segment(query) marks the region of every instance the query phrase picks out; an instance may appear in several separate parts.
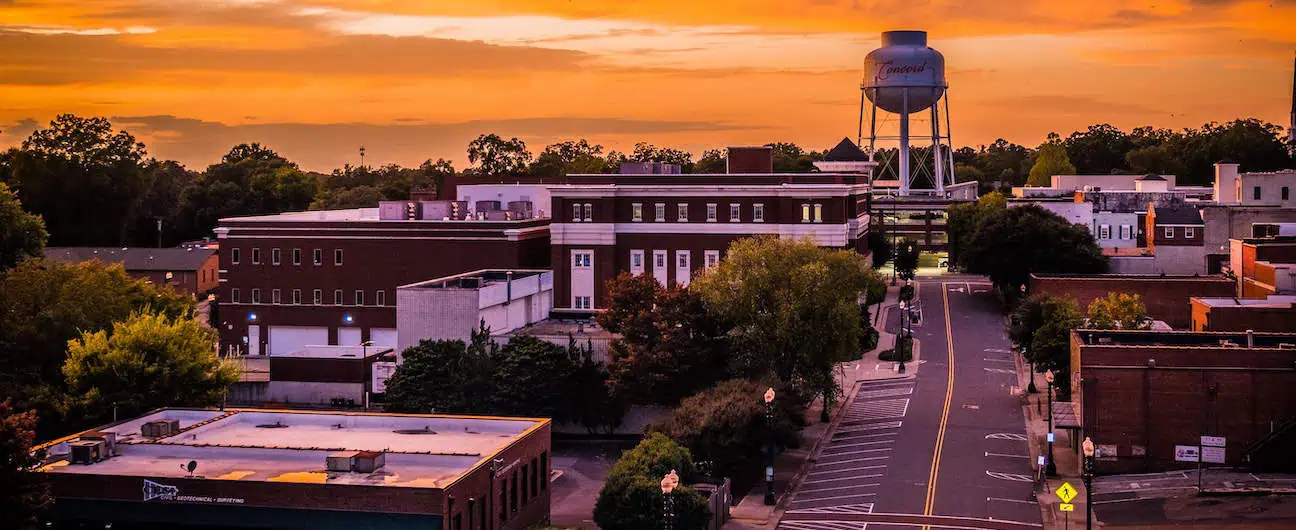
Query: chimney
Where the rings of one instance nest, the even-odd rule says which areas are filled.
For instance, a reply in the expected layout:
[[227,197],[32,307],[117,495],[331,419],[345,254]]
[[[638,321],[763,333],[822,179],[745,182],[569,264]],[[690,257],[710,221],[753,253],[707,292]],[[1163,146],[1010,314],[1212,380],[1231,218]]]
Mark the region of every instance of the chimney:
[[1217,204],[1238,204],[1241,200],[1237,183],[1239,176],[1239,165],[1228,160],[1223,160],[1215,164],[1214,199]]
[[727,152],[727,159],[726,172],[730,174],[742,174],[746,173],[757,174],[764,174],[773,173],[773,148],[769,146],[756,146],[754,147],[728,147]]

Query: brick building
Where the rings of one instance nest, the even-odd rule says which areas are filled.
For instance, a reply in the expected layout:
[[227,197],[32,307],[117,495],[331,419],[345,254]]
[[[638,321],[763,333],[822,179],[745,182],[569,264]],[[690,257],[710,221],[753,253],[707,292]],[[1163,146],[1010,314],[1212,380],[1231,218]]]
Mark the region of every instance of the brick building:
[[1190,300],[1192,307],[1192,331],[1231,331],[1284,332],[1296,330],[1296,295],[1270,295],[1266,298],[1254,299],[1230,297],[1226,298],[1216,298],[1194,297]]
[[[810,239],[823,246],[867,252],[868,215],[865,208],[869,189],[867,173],[755,173],[699,174],[636,173],[568,175],[565,184],[549,185],[553,210],[551,259],[554,271],[554,307],[585,310],[600,308],[606,301],[606,282],[622,272],[651,274],[665,285],[687,285],[698,270],[716,264],[733,240],[760,234]],[[770,167],[762,158],[772,156],[768,148],[742,148],[733,152],[742,154],[729,162],[731,168],[747,170]]]
[[348,529],[438,528],[448,530],[523,529],[549,521],[550,421],[546,419],[228,409],[163,409],[138,418],[110,424],[37,446],[44,455],[40,471],[46,475],[55,503],[45,515],[52,527],[209,528],[212,523],[224,528]]
[[1192,324],[1192,312],[1188,300],[1193,297],[1228,297],[1234,295],[1235,282],[1221,275],[1177,275],[1121,274],[1071,275],[1059,274],[1031,274],[1030,293],[1052,296],[1072,296],[1083,312],[1093,300],[1104,297],[1111,292],[1138,294],[1146,306],[1150,317],[1164,322],[1176,329],[1188,329]]
[[119,264],[132,276],[146,279],[155,284],[169,286],[180,292],[196,296],[203,295],[216,289],[219,281],[217,252],[199,245],[167,248],[67,247],[46,247],[45,252],[46,258],[67,263],[98,261],[108,264]]
[[1200,210],[1191,206],[1158,206],[1149,208],[1146,215],[1146,239],[1147,247],[1154,257],[1152,272],[1171,274],[1202,274],[1207,272],[1205,237],[1205,227]]
[[1227,437],[1226,459],[1228,465],[1242,464],[1252,452],[1273,452],[1273,444],[1293,444],[1295,436],[1277,436],[1296,422],[1296,333],[1245,333],[1075,330],[1071,338],[1072,398],[1082,415],[1082,436],[1089,436],[1099,448],[1098,473],[1150,472],[1197,467],[1195,462],[1175,462],[1175,445],[1197,445],[1201,435]]
[[528,208],[532,215],[515,215],[502,207],[515,201],[502,190],[478,190],[471,186],[458,186],[458,194],[476,193],[480,202],[470,206],[467,201],[417,201],[385,203],[379,208],[305,212],[223,219],[216,231],[221,244],[220,261],[219,327],[222,351],[261,354],[287,353],[318,345],[357,345],[370,340],[377,346],[396,347],[396,288],[401,285],[486,268],[543,268],[549,265],[549,220],[543,207]]
[[1230,240],[1230,267],[1237,280],[1237,291],[1235,295],[1241,298],[1262,298],[1275,294],[1296,294],[1296,236],[1285,236],[1239,239]]

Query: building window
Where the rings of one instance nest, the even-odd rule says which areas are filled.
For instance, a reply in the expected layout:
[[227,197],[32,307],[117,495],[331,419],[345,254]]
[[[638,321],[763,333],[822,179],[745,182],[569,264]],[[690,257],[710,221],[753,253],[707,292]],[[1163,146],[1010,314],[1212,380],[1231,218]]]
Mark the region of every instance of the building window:
[[1194,236],[1194,231],[1195,231],[1193,227],[1185,227],[1184,236],[1184,238],[1188,239],[1192,239]]
[[1289,187],[1285,186],[1283,187],[1282,187],[1280,191],[1281,195],[1281,200],[1285,201],[1289,200]]
[[344,304],[344,294],[342,289],[338,289],[334,291],[334,305],[339,305],[339,306]]
[[633,203],[632,206],[632,221],[638,222],[642,221],[642,216],[643,212],[642,203]]
[[323,300],[322,289],[313,289],[313,305],[323,305]]
[[588,268],[591,266],[592,254],[591,252],[573,252],[573,268]]
[[665,222],[665,203],[656,203],[654,208],[655,218],[654,220],[657,222]]
[[314,249],[313,254],[313,264],[317,266],[322,265],[323,258],[322,249]]
[[359,306],[364,306],[364,290],[355,290],[354,295],[354,305]]
[[822,204],[815,203],[814,206],[814,222],[818,223],[823,221],[822,214]]
[[280,265],[281,261],[281,252],[279,248],[272,248],[271,255],[271,265]]
[[272,289],[272,295],[271,304],[281,304],[281,293],[280,289]]
[[292,294],[292,305],[300,305],[302,300],[302,294],[300,289],[293,289]]
[[376,290],[376,300],[375,305],[380,306],[385,306],[385,290]]
[[687,251],[677,251],[676,255],[677,257],[677,267],[681,269],[689,269],[689,263],[690,253]]
[[259,248],[252,248],[252,264],[261,264],[261,253]]
[[1111,229],[1110,225],[1104,225],[1100,225],[1099,232],[1099,239],[1110,239],[1111,235]]
[[736,203],[730,203],[729,222],[741,222],[741,208],[740,204]]
[[717,204],[713,203],[708,203],[706,206],[706,222],[715,222],[717,219]]
[[257,288],[253,288],[251,292],[251,302],[254,304],[260,304],[262,299],[261,296],[261,289]]
[[335,261],[334,265],[343,265],[343,249],[335,249],[334,254]]
[[240,292],[239,288],[232,288],[230,292],[231,301],[234,303],[241,303],[240,296]]
[[240,263],[240,248],[232,248],[230,256],[231,258],[231,264],[236,265]]
[[301,249],[295,248],[293,251],[293,265],[301,265],[302,261],[302,254]]
[[1120,225],[1120,239],[1127,240],[1131,239],[1131,225]]
[[591,296],[575,296],[573,299],[573,308],[578,309],[592,309]]
[[592,203],[584,203],[584,221],[588,222],[592,221]]
[[666,265],[666,251],[654,251],[654,269],[663,269]]
[[802,222],[810,222],[811,218],[810,217],[810,206],[808,203],[804,203],[801,205],[802,213]]
[[719,256],[719,250],[705,250],[704,253],[704,264],[705,268],[710,268],[714,267],[718,264]]
[[1172,227],[1165,227],[1164,230],[1164,237],[1167,239],[1173,239],[1174,237],[1174,228]]
[[581,221],[581,205],[578,203],[574,203],[572,206],[572,221],[577,222]]
[[630,272],[635,275],[642,274],[644,269],[644,250],[630,250]]
[[678,203],[677,206],[677,221],[682,222],[689,222],[688,209],[688,203]]
[[758,203],[753,205],[753,222],[762,222],[765,220],[764,215],[764,208],[762,203]]
[[1262,191],[1260,186],[1254,186],[1253,189],[1253,199],[1259,201],[1262,197]]

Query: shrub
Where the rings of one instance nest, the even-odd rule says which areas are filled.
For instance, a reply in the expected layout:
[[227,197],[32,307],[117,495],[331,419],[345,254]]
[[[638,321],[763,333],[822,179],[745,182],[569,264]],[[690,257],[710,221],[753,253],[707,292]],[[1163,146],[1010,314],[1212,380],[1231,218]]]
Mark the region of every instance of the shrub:
[[908,337],[899,340],[896,348],[885,350],[879,354],[878,359],[881,361],[888,361],[892,362],[901,361],[903,356],[903,361],[907,362],[912,360],[912,339]]
[[[719,383],[714,387],[683,400],[666,421],[648,429],[663,433],[687,447],[697,458],[711,462],[716,473],[723,476],[732,476],[736,473],[756,471],[754,464],[762,461],[767,432],[763,395],[769,386],[750,380],[736,379]],[[805,400],[789,390],[778,391],[775,403],[773,439],[776,447],[797,447],[800,443],[800,429],[804,426]]]
[[[684,482],[695,476],[695,468],[689,451],[661,433],[652,433],[631,450],[625,452],[612,467],[597,499],[594,511],[594,521],[602,528],[625,530],[657,530],[662,526],[663,496],[660,487],[660,480],[674,469]],[[676,517],[674,527],[682,530],[703,529],[711,516],[704,497],[694,489],[681,485],[672,492]]]

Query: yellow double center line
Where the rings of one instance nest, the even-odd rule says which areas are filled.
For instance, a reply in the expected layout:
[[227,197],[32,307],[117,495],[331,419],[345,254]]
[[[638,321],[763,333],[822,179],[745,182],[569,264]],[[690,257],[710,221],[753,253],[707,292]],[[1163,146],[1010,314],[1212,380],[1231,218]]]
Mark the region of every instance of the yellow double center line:
[[933,515],[933,511],[937,481],[944,439],[947,427],[954,384],[954,352],[947,283],[941,283],[942,290],[948,353],[948,368],[947,387],[940,424],[938,430],[929,477],[924,511],[924,515]]

